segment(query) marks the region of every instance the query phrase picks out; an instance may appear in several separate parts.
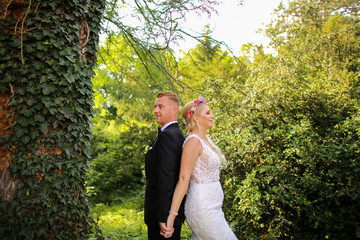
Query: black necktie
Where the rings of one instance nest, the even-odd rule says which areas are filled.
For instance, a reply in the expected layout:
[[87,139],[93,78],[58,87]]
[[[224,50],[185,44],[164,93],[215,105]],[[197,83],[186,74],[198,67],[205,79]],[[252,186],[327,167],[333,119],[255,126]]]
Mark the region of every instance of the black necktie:
[[162,132],[160,126],[158,129],[158,135]]

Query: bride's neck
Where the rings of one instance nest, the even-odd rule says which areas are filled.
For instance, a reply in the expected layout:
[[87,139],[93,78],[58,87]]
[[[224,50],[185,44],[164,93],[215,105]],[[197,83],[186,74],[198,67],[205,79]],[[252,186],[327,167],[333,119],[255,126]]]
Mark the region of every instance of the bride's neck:
[[206,139],[206,131],[201,131],[195,130],[191,132],[197,135],[203,139]]

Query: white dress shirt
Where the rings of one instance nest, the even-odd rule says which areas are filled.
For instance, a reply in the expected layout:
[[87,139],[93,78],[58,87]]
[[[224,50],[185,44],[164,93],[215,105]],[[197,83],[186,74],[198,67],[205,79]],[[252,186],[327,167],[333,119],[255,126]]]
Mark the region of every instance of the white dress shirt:
[[174,123],[177,123],[177,121],[174,121],[167,123],[162,127],[161,126],[161,131],[163,131],[170,125]]

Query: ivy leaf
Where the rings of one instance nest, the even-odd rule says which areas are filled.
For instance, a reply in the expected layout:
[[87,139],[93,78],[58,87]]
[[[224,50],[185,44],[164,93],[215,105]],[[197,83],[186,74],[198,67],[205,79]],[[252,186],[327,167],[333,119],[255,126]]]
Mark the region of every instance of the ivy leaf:
[[16,128],[15,131],[16,136],[21,137],[27,133],[27,131],[23,128]]
[[48,48],[48,43],[46,42],[37,42],[37,49],[45,52],[47,51],[49,47]]
[[[34,33],[33,36],[36,40],[41,40],[44,36],[43,35],[38,33]],[[41,44],[41,42],[40,42],[37,42],[37,47],[39,50],[38,45],[39,47],[39,43]]]
[[34,109],[32,108],[28,109],[26,108],[22,108],[20,112],[25,116],[28,117],[32,115],[34,111]]
[[91,152],[90,148],[84,148],[84,154],[87,156],[85,157],[91,158]]
[[32,131],[31,133],[31,137],[32,139],[36,139],[39,135],[38,131]]
[[37,70],[39,70],[43,68],[43,64],[40,63],[40,62],[36,62],[31,65]]
[[24,127],[29,125],[29,118],[21,117],[20,117],[17,122],[22,126]]
[[69,146],[69,148],[66,148],[65,151],[68,156],[71,156],[72,154],[72,150]]
[[61,44],[61,43],[55,40],[52,41],[52,42],[55,47],[60,48]]
[[52,124],[53,128],[57,129],[55,128],[57,128],[59,124],[58,125],[58,121],[54,121]]
[[57,108],[50,107],[49,109],[48,109],[51,114],[53,115],[57,112],[58,112]]
[[76,58],[72,55],[68,56],[67,55],[67,59],[69,59],[73,64],[76,60]]
[[0,48],[0,54],[1,56],[5,56],[6,48]]
[[13,38],[11,42],[9,43],[11,47],[19,47],[21,43],[21,42],[20,38]]
[[79,174],[79,171],[74,168],[73,169],[72,167],[70,171],[72,176],[75,176]]
[[59,64],[63,66],[64,66],[68,65],[67,61],[65,59],[61,58],[60,61],[60,63]]
[[62,100],[63,102],[64,98],[63,97],[59,97],[55,99],[55,104],[61,106],[63,106]]
[[48,95],[56,90],[57,89],[53,86],[48,84],[43,84],[42,86],[42,90],[44,95]]
[[40,129],[42,133],[45,133],[47,131],[48,127],[49,124],[45,121],[45,122],[40,125]]
[[42,122],[46,119],[45,118],[42,114],[37,114],[38,115],[35,115],[34,119],[36,120],[34,121]]
[[36,100],[34,98],[30,98],[26,100],[27,105],[30,106],[32,106],[35,102],[36,104]]
[[61,189],[61,182],[60,181],[56,181],[55,180],[54,185],[57,189]]
[[50,61],[47,61],[47,64],[51,66],[54,65],[55,65],[56,61],[55,63],[55,60],[51,59]]
[[24,144],[28,144],[30,141],[30,137],[29,136],[25,136],[22,138],[21,139]]
[[54,104],[51,100],[50,98],[43,98],[43,100],[42,101],[46,108],[50,108],[50,107],[54,106]]
[[73,75],[69,75],[65,77],[67,78],[66,79],[69,84],[70,82],[70,84],[75,82],[75,79]]
[[[48,76],[47,75],[43,75],[42,77],[41,75],[40,82],[42,84],[48,81]],[[49,61],[48,62],[49,64]]]
[[26,52],[30,53],[34,52],[34,48],[30,45],[25,45],[25,48]]
[[70,20],[75,20],[75,17],[74,16],[69,14],[65,14],[65,19]]

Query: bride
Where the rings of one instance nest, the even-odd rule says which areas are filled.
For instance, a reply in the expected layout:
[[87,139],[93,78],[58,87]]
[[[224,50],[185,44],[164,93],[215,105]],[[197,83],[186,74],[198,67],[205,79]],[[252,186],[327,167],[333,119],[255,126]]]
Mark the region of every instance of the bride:
[[233,240],[237,239],[227,223],[221,208],[223,201],[223,191],[219,181],[219,166],[226,161],[220,150],[206,135],[207,130],[213,126],[213,122],[214,116],[206,103],[206,99],[199,97],[198,99],[185,105],[182,112],[182,116],[187,127],[186,134],[188,135],[183,145],[183,148],[179,178],[173,197],[172,202],[167,221],[167,233],[163,232],[164,237],[171,237],[173,224],[182,200],[187,192],[185,204],[185,214],[186,220],[192,230],[192,240]]

